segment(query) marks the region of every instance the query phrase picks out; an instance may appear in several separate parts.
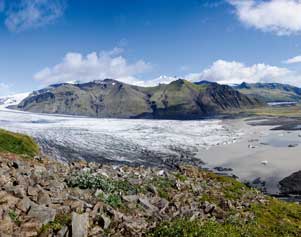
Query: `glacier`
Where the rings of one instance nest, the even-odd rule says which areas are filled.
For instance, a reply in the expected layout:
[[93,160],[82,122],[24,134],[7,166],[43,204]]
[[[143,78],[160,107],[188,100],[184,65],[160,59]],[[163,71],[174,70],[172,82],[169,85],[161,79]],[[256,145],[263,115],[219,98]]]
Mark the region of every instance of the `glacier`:
[[241,130],[233,128],[231,125],[224,121],[216,119],[188,121],[162,120],[122,119],[104,119],[70,116],[47,114],[37,114],[33,113],[7,109],[7,105],[17,104],[23,97],[19,95],[18,99],[11,99],[7,102],[3,102],[0,108],[0,127],[12,131],[27,134],[35,138],[41,147],[44,154],[52,158],[66,162],[76,160],[82,160],[99,162],[120,163],[129,163],[139,165],[154,165],[171,166],[178,163],[185,162],[198,165],[202,163],[201,156],[202,150],[218,145],[232,143],[241,137],[243,133]]

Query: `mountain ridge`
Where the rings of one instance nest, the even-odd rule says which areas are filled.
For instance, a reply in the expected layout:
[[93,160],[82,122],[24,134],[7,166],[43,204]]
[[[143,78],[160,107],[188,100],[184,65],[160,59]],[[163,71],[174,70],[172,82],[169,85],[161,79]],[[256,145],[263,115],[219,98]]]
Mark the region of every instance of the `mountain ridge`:
[[287,84],[275,83],[248,83],[244,82],[238,85],[232,87],[237,90],[243,94],[248,95],[246,96],[256,97],[266,102],[300,102],[301,100],[301,88]]
[[182,79],[176,80],[168,84],[162,84],[152,87],[140,87],[124,83],[111,79],[106,79],[79,84],[71,84],[65,83],[53,85],[41,90],[32,93],[16,107],[20,110],[43,113],[55,113],[105,118],[143,118],[166,119],[193,119],[226,113],[230,111],[248,107],[255,107],[263,104],[255,98],[250,98],[240,93],[229,86],[212,83],[207,83],[198,85]]

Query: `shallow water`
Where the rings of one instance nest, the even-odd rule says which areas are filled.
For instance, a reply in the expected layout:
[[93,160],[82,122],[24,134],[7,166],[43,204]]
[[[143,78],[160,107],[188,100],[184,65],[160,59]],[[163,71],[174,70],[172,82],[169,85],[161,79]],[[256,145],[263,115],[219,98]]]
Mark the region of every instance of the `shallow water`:
[[299,146],[301,143],[301,139],[294,139],[285,137],[277,136],[273,136],[275,137],[270,137],[267,139],[263,140],[263,143],[265,143],[271,146],[276,147],[284,147],[295,146]]
[[[207,151],[203,155],[203,160],[208,163],[209,168],[217,166],[232,168],[234,171],[229,172],[239,177],[241,181],[246,181],[251,182],[259,178],[265,182],[265,187],[267,192],[273,194],[279,194],[279,181],[297,171],[301,169],[301,161],[300,157],[301,151],[301,139],[299,131],[277,131],[269,130],[273,127],[263,126],[253,126],[245,129],[245,135],[237,143],[213,148]],[[289,147],[289,145],[298,145],[296,146]]]

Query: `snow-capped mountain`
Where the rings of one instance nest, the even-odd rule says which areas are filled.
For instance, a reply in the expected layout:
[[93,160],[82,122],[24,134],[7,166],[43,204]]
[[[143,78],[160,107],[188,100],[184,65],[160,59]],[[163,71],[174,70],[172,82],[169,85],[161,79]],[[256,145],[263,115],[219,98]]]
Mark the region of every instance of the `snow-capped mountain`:
[[29,96],[30,93],[28,92],[24,93],[21,93],[13,95],[8,96],[4,96],[0,97],[0,108],[2,109],[7,107],[10,106],[19,104],[22,100]]

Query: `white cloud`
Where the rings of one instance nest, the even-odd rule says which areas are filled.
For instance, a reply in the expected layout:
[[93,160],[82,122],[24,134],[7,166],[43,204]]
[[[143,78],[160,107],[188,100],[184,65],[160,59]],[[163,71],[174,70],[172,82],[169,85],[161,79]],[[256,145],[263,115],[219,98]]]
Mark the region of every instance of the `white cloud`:
[[256,64],[249,66],[247,66],[240,62],[232,61],[231,62],[222,60],[217,60],[219,61],[214,62],[210,67],[204,70],[200,73],[193,73],[186,76],[186,79],[193,81],[197,81],[206,80],[220,83],[221,84],[238,84],[243,82],[252,83],[260,82],[265,83],[274,82],[285,83],[300,86],[301,84],[301,76],[296,72],[290,70],[286,68],[277,67],[264,64]]
[[8,85],[8,84],[0,82],[0,96],[5,96],[14,94],[15,93],[11,90],[11,86]]
[[285,61],[283,62],[287,64],[301,63],[301,55],[299,56],[297,56],[289,59]]
[[[79,53],[67,53],[62,62],[52,67],[47,67],[35,74],[33,78],[45,84],[52,84],[62,82],[78,81],[85,82],[110,78],[118,80],[122,82],[140,86],[155,86],[159,84],[167,84],[179,78],[176,77],[163,76],[150,80],[139,80],[136,76],[151,69],[151,65],[141,60],[130,64],[124,57],[119,54],[123,51],[121,48],[116,48],[110,51],[104,51],[98,54],[94,52],[85,56]],[[278,67],[265,64],[256,64],[248,66],[240,62],[233,61],[217,60],[208,68],[199,73],[191,73],[183,77],[188,80],[194,82],[204,80],[212,81],[222,84],[238,84],[243,82],[252,83],[262,82],[265,83],[276,82],[301,86],[301,75],[284,67]]]
[[162,75],[157,78],[150,80],[149,80],[141,81],[143,80],[137,81],[136,85],[143,86],[148,86],[146,87],[152,86],[156,86],[160,84],[168,84],[178,79],[177,77],[173,77],[164,75]]
[[148,70],[152,67],[150,64],[140,60],[134,63],[128,63],[126,59],[119,54],[123,51],[121,48],[116,48],[108,52],[103,51],[98,54],[95,51],[85,56],[79,53],[67,53],[62,61],[58,64],[52,67],[47,67],[38,72],[34,76],[33,78],[46,84],[51,84],[61,82],[65,82],[77,80],[83,82],[108,78],[119,80],[127,83],[136,84],[142,83],[135,76]]
[[19,32],[24,31],[30,29],[38,28],[52,23],[56,20],[63,15],[66,5],[66,0],[18,0],[16,1],[7,1],[7,7],[5,24],[8,29],[13,32]]
[[247,25],[266,32],[273,32],[279,35],[288,35],[301,32],[301,0],[267,0],[263,1],[253,0],[227,0],[230,4],[234,6],[239,20]]

